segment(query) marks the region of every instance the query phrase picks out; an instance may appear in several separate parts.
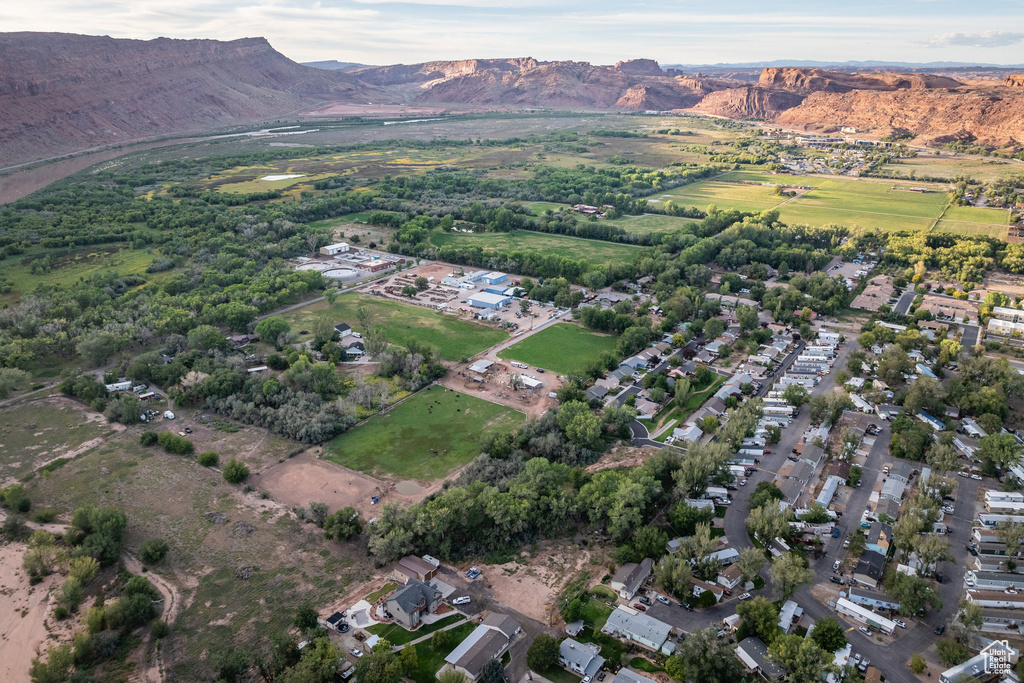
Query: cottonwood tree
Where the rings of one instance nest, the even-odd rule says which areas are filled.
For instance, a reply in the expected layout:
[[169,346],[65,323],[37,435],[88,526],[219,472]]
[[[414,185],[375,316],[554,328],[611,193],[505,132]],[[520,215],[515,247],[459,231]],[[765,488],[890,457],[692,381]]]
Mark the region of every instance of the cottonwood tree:
[[1007,522],[1005,521],[998,524],[996,530],[996,535],[1006,548],[1007,565],[1009,566],[1012,561],[1015,565],[1018,552],[1024,539],[1024,524],[1017,522]]
[[776,559],[772,564],[770,569],[771,577],[777,592],[783,600],[788,600],[801,585],[808,584],[814,581],[814,573],[807,565],[806,560],[792,553],[785,553]]
[[366,351],[373,360],[379,360],[388,349],[389,343],[387,331],[382,326],[375,326],[366,333],[364,337],[364,346]]
[[753,580],[759,573],[766,563],[766,559],[762,550],[755,547],[749,547],[741,549],[736,563],[741,572],[742,580],[745,582]]
[[816,683],[822,679],[824,674],[835,673],[834,654],[823,649],[813,640],[797,635],[782,635],[769,648],[769,655],[771,659],[782,666],[786,671],[784,679],[787,683]]
[[779,626],[779,608],[765,597],[757,596],[750,600],[739,604],[736,608],[736,612],[742,619],[747,632],[757,636],[768,646],[782,633]]
[[686,559],[678,555],[665,555],[655,567],[655,579],[664,590],[677,598],[681,599],[688,593],[693,572],[692,568]]
[[844,648],[847,642],[844,629],[835,618],[830,617],[826,617],[816,621],[811,637],[817,645],[827,652],[834,653]]
[[936,534],[923,534],[917,538],[916,553],[923,569],[927,573],[935,572],[938,562],[955,560],[950,551],[951,545],[949,541]]
[[675,654],[666,661],[666,672],[678,681],[699,681],[703,683],[733,683],[742,676],[737,659],[729,644],[723,639],[717,638],[717,629],[709,628],[691,633],[680,645]]
[[770,501],[759,507],[750,510],[746,521],[747,531],[762,543],[766,544],[778,537],[787,537],[791,528],[789,524],[789,512],[780,510],[778,502]]

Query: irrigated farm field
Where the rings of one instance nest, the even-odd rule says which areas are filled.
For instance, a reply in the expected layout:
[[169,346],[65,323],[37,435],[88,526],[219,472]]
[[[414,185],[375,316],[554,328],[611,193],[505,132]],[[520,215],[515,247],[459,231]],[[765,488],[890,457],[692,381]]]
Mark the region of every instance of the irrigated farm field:
[[411,397],[384,414],[375,417],[332,440],[327,447],[327,458],[341,465],[371,474],[385,475],[429,481],[444,477],[453,469],[467,463],[480,452],[477,446],[480,435],[494,431],[513,429],[523,421],[523,414],[509,408],[435,385]]
[[597,264],[605,264],[628,262],[635,258],[641,251],[638,247],[628,245],[520,230],[507,233],[474,233],[434,232],[430,242],[436,246],[451,245],[461,247],[478,246],[486,252],[493,251],[520,251],[562,256],[567,258],[584,259]]
[[681,206],[694,206],[704,211],[711,204],[722,210],[759,211],[771,208],[786,199],[772,193],[772,188],[766,186],[744,184],[719,180],[707,180],[697,182],[654,195],[649,200],[656,199],[660,202],[672,201]]
[[[296,331],[309,330],[315,317],[327,311],[335,324],[347,323],[357,331],[365,333],[358,320],[357,309],[362,306],[369,307],[376,315],[376,324],[386,328],[390,343],[404,345],[414,338],[421,343],[440,349],[442,359],[454,361],[471,356],[507,338],[507,333],[485,325],[456,318],[427,308],[376,297],[353,293],[339,296],[333,305],[328,305],[325,300],[282,315]],[[300,335],[300,340],[307,340],[310,334]]]
[[614,336],[595,333],[570,323],[557,323],[498,353],[499,357],[518,361],[562,374],[568,374],[579,371],[588,363],[597,359],[603,351],[614,352],[618,338]]

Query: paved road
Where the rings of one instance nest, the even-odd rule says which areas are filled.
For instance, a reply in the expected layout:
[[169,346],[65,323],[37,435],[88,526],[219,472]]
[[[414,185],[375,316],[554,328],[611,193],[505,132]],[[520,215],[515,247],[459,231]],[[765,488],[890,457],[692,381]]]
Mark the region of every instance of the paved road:
[[965,349],[969,349],[971,347],[980,343],[980,328],[976,325],[965,325],[961,324],[961,330],[963,331],[962,340],[962,344]]
[[903,294],[894,306],[894,310],[901,315],[907,315],[910,307],[916,297],[916,293],[912,288]]

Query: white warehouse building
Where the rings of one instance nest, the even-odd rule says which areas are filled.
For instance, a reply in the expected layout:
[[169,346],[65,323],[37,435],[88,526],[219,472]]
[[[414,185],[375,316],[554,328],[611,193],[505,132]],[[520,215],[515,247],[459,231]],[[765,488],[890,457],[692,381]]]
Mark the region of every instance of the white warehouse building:
[[468,297],[467,301],[471,306],[479,308],[494,309],[501,308],[509,304],[511,298],[507,296],[485,292],[479,292]]

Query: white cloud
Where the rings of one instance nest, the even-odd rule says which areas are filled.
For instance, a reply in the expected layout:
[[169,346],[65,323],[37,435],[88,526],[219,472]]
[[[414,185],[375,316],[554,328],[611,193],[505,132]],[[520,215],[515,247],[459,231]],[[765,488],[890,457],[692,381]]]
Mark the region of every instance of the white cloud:
[[954,33],[948,33],[932,37],[927,43],[930,47],[967,47],[994,48],[1011,46],[1024,41],[1024,33],[1018,32],[990,31],[971,33],[960,32]]

